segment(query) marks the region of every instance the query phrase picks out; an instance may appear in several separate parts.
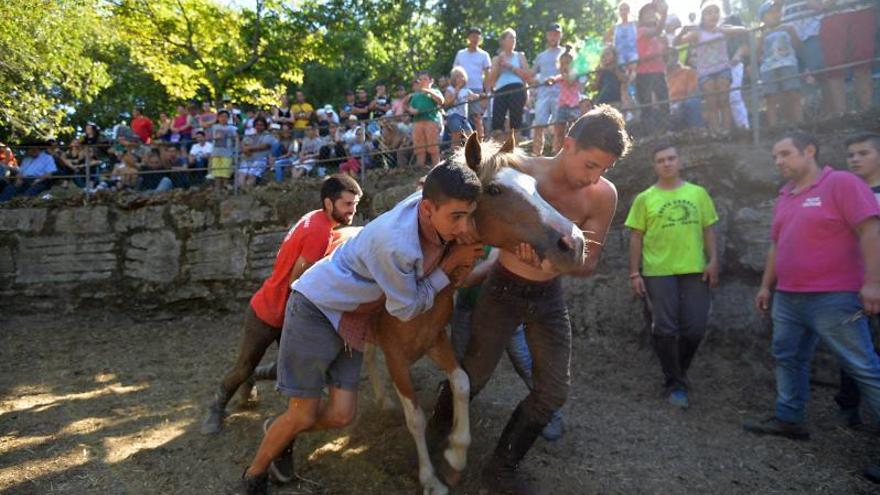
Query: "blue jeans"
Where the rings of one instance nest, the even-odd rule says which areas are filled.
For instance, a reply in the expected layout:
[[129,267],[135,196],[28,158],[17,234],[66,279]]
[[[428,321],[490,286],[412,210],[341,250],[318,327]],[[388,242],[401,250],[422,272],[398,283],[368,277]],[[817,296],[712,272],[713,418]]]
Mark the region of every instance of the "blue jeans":
[[837,357],[842,368],[853,377],[875,416],[880,415],[880,359],[874,349],[866,317],[856,292],[795,293],[778,291],[774,296],[772,318],[774,326],[772,352],[776,362],[776,380],[777,384],[776,417],[786,422],[803,423],[806,403],[809,397],[809,375],[810,363],[817,343],[821,339]]

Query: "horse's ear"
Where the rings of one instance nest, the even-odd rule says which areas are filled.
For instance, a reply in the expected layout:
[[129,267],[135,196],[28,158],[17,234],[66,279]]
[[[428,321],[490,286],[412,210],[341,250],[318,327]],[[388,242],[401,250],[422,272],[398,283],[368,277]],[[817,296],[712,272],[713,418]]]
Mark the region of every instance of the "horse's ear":
[[508,138],[499,150],[499,152],[505,153],[509,153],[514,151],[516,144],[515,133],[512,129],[508,137]]
[[477,132],[472,132],[469,136],[465,145],[465,161],[470,168],[476,172],[479,172],[480,165],[482,161],[482,153],[479,135]]

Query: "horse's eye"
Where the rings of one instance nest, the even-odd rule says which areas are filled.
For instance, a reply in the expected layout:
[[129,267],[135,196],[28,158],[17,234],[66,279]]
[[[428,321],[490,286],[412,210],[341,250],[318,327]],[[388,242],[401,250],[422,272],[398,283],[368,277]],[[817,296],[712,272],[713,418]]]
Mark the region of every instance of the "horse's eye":
[[489,184],[485,189],[485,193],[491,196],[496,196],[501,194],[502,193],[502,189],[499,185],[495,184]]

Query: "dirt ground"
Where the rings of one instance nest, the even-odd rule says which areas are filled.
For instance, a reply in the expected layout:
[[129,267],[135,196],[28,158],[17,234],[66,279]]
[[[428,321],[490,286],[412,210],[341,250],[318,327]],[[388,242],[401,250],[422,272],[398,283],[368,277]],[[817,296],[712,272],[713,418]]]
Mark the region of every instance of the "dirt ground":
[[[167,314],[147,319],[105,310],[69,315],[0,315],[0,492],[20,494],[235,494],[238,477],[260,442],[262,418],[282,410],[284,403],[267,382],[260,385],[261,401],[255,409],[240,410],[231,405],[225,431],[209,438],[198,433],[203,409],[224,370],[233,360],[241,330],[241,315],[204,313],[185,317]],[[809,493],[850,494],[878,493],[878,488],[857,475],[869,459],[880,460],[876,431],[852,430],[838,425],[832,387],[816,386],[809,412],[813,441],[801,442],[751,436],[740,429],[743,418],[768,415],[773,403],[773,379],[764,338],[749,349],[732,350],[710,338],[693,366],[692,408],[684,412],[670,409],[658,395],[658,367],[648,348],[634,338],[618,342],[604,337],[600,340],[576,339],[573,357],[573,386],[565,410],[568,434],[555,444],[538,440],[523,467],[545,494]],[[374,404],[365,378],[359,414],[353,426],[341,431],[302,437],[295,448],[301,482],[272,489],[278,494],[418,494],[415,452],[400,411],[383,411]],[[513,407],[526,393],[506,359],[485,391],[471,405],[474,442],[464,482],[455,494],[481,494],[478,474]],[[414,371],[422,399],[430,406],[439,374],[423,361]]]

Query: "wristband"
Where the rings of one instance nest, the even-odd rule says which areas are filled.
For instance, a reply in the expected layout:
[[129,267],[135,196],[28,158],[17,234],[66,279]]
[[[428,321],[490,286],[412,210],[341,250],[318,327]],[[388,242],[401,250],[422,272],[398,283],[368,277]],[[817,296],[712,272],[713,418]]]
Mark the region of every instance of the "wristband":
[[629,275],[630,280],[641,276],[639,272],[634,272]]

